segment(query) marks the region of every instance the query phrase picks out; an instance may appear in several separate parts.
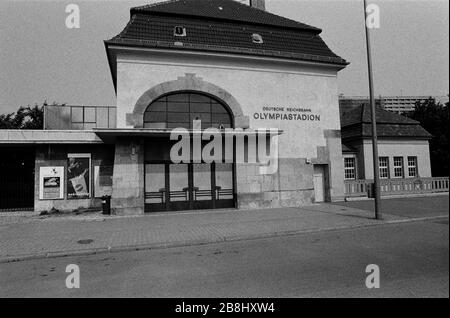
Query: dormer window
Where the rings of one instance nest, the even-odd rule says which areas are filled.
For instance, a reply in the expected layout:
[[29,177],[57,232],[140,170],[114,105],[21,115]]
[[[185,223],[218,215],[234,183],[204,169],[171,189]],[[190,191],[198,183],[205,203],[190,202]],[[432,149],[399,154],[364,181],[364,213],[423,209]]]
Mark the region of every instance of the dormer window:
[[183,37],[187,36],[186,35],[186,28],[181,26],[175,26],[174,29],[174,36]]
[[254,33],[253,35],[252,33],[252,42],[258,44],[263,44],[263,39],[261,35],[259,34]]

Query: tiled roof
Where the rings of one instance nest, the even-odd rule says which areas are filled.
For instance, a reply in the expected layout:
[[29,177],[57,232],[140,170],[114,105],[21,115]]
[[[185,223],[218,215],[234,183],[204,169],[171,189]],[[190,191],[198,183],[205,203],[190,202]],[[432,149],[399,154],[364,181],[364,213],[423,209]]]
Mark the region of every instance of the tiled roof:
[[[316,28],[250,7],[231,0],[175,0],[131,9],[131,20],[120,34],[105,43],[129,46],[209,51],[288,58],[337,64],[345,66],[347,62],[332,52],[319,36],[321,30]],[[187,36],[183,37],[174,36],[173,31],[175,26],[182,26],[186,28]],[[263,40],[262,44],[253,43],[251,36],[255,33],[261,35]]]
[[[341,126],[347,126],[358,123],[371,123],[371,109],[369,103],[364,103],[358,106],[350,108],[349,110],[341,109]],[[385,110],[378,106],[376,108],[376,119],[377,123],[396,124],[419,124],[419,122],[404,116]]]
[[138,13],[163,14],[180,15],[186,17],[197,17],[222,20],[237,21],[246,23],[275,26],[285,28],[292,28],[312,31],[316,33],[320,33],[321,29],[261,10],[249,6],[232,0],[170,0],[133,8],[130,11],[131,15]]
[[[387,111],[377,106],[376,112],[377,132],[377,137],[396,137],[401,138],[405,137],[430,139],[433,136],[423,128],[419,122],[402,115]],[[342,136],[343,139],[364,137],[365,138],[372,137],[371,122],[371,110],[369,105],[366,103],[347,111],[340,109]]]

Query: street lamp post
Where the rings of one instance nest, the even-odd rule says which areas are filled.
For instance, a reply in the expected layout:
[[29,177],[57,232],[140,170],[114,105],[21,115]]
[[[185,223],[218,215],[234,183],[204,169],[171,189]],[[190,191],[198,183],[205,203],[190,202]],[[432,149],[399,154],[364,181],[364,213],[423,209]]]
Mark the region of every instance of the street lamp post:
[[375,219],[382,219],[381,204],[380,186],[379,165],[378,149],[377,138],[376,115],[376,111],[373,85],[372,64],[371,52],[370,43],[370,33],[369,28],[367,24],[367,7],[366,0],[363,0],[364,4],[364,14],[366,42],[367,53],[368,71],[369,83],[370,103],[371,111],[372,133],[373,164],[374,172],[374,182],[375,190],[374,188],[375,200]]

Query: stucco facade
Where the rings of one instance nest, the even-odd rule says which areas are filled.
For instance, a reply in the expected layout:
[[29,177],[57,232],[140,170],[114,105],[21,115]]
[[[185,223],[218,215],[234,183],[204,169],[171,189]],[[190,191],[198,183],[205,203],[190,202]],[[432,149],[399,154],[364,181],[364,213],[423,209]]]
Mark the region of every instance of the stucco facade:
[[[425,178],[432,177],[431,170],[430,157],[429,142],[428,140],[400,139],[382,139],[378,141],[378,151],[380,157],[389,157],[389,174],[392,178],[394,175],[394,157],[402,157],[406,167],[408,157],[417,157],[417,163],[418,177]],[[346,144],[356,150],[357,168],[357,179],[373,179],[373,163],[372,144],[371,140],[365,139],[366,140],[355,142],[347,142]]]
[[[423,178],[432,177],[431,172],[429,148],[429,144],[428,140],[380,140],[378,144],[379,157],[386,157],[390,158],[389,165],[390,176],[394,175],[393,170],[394,172],[393,162],[392,158],[399,156],[404,158],[404,162],[407,162],[408,156],[417,157],[418,176]],[[371,141],[367,140],[363,144],[364,150],[364,161],[365,179],[373,179],[372,147]]]
[[[150,50],[140,50],[134,51],[117,49],[117,128],[135,128],[140,126],[139,118],[143,118],[143,111],[153,100],[170,91],[181,91],[192,90],[212,94],[229,105],[235,118],[235,127],[255,129],[262,128],[278,128],[284,132],[279,138],[279,171],[273,175],[259,175],[258,167],[251,167],[247,164],[237,166],[237,200],[239,208],[287,206],[295,206],[314,202],[313,164],[325,164],[330,181],[326,186],[326,200],[337,200],[343,198],[343,173],[337,83],[337,72],[341,68],[334,66],[261,58],[237,57],[224,55],[162,52]],[[286,119],[268,119],[270,113],[283,115],[288,115]],[[308,115],[307,120],[301,117],[296,120],[291,118],[293,114]],[[267,111],[275,107],[279,111]]]

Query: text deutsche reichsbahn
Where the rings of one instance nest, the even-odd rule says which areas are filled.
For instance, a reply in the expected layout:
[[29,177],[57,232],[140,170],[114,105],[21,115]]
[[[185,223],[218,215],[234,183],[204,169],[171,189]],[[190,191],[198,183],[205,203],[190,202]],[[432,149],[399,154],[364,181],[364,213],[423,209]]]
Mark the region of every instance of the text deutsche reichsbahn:
[[321,120],[320,115],[308,114],[292,114],[272,113],[254,113],[254,119],[267,120],[287,120],[291,121],[295,120],[310,121],[319,121]]

